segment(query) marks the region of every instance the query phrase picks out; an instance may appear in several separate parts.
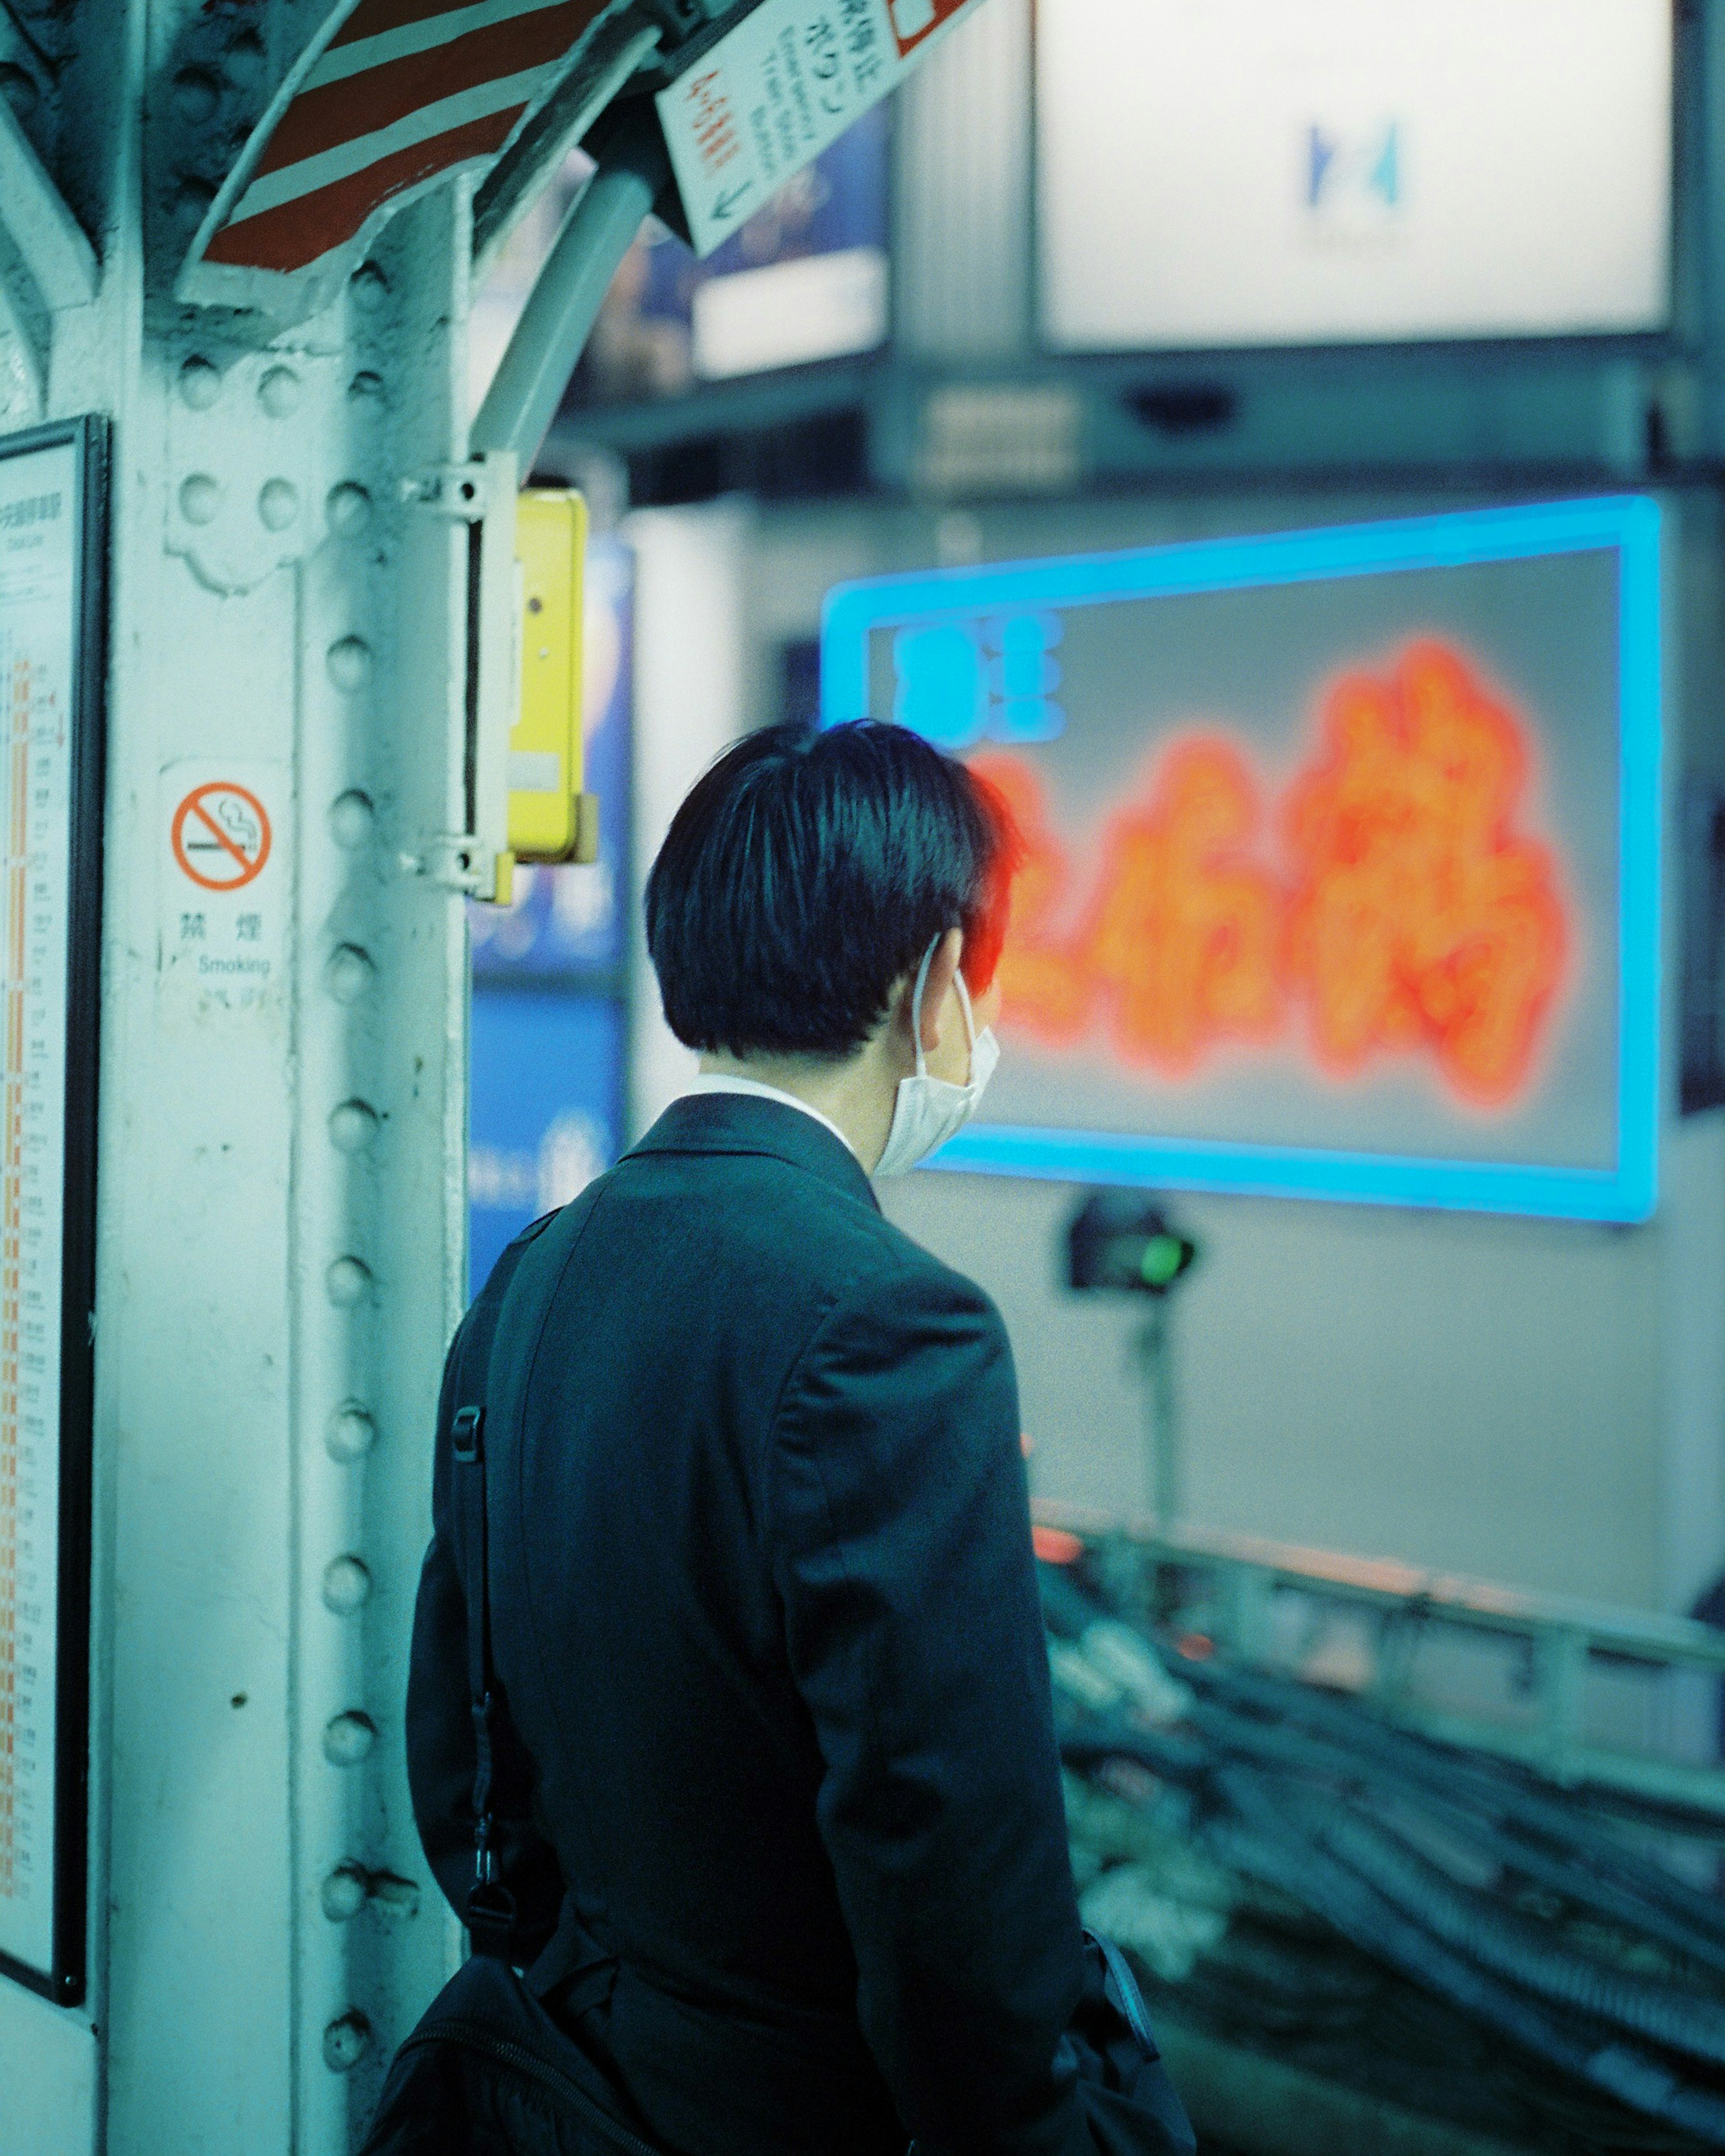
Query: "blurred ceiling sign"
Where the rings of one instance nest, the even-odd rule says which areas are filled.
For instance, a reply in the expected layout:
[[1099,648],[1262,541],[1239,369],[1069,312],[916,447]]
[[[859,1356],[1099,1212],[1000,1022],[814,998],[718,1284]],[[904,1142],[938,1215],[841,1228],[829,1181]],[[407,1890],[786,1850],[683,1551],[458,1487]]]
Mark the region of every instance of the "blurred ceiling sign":
[[648,221],[613,283],[572,388],[578,398],[614,403],[687,394],[694,384],[852,357],[878,349],[890,333],[890,110],[875,106],[774,194],[703,262],[655,219]]
[[693,245],[700,257],[708,255],[906,76],[945,32],[979,5],[981,0],[763,0],[657,99]]
[[1646,332],[1671,317],[1674,40],[1671,0],[1451,0],[1439,8],[1402,0],[1063,0],[1040,9],[1036,28],[1037,237],[1042,338],[1052,351],[1076,352]]

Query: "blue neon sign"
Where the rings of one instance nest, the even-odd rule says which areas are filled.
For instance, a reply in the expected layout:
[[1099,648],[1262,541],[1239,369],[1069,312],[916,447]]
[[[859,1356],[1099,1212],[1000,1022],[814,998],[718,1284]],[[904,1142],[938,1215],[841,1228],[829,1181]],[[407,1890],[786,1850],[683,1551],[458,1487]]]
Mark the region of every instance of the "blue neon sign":
[[1380,1203],[1605,1221],[1640,1221],[1656,1204],[1659,1111],[1661,766],[1660,516],[1656,504],[1641,496],[1503,509],[876,579],[835,588],[826,603],[822,647],[822,722],[891,714],[952,750],[1051,742],[1077,717],[1074,682],[1055,654],[1078,611],[1136,600],[1344,583],[1398,572],[1457,569],[1607,552],[1615,561],[1616,798],[1615,948],[1615,1156],[1609,1165],[1281,1143],[1025,1122],[974,1125],[942,1150],[932,1166],[1058,1179]]

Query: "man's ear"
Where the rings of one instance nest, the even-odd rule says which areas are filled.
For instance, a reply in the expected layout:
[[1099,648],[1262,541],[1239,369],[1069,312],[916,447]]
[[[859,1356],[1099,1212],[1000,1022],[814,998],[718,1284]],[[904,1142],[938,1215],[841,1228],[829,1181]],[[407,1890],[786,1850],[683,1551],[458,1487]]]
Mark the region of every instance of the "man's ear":
[[[932,1054],[939,1046],[942,1033],[941,1020],[959,969],[964,940],[962,930],[954,928],[944,932],[931,959],[921,1006],[921,1042],[925,1055]],[[914,998],[915,977],[911,975],[911,994]]]

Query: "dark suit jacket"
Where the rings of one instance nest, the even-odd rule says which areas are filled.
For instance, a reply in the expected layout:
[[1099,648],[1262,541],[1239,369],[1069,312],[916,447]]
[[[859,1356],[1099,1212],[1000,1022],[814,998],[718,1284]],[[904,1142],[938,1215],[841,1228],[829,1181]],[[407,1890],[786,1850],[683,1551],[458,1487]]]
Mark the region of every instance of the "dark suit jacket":
[[[691,2156],[896,2156],[913,2136],[922,2156],[1076,2156],[1089,2145],[1060,2039],[1081,1991],[1081,1942],[1068,1856],[1009,1346],[988,1298],[886,1222],[849,1149],[804,1113],[760,1098],[706,1095],[676,1102],[629,1157],[519,1244],[492,1363],[486,1413],[494,1656],[508,1713],[499,1782],[526,1957],[562,1922],[551,1956],[584,1972],[568,1995],[654,2135]],[[416,1618],[408,1719],[414,1808],[429,1861],[458,1911],[471,1882],[473,1744],[465,1672],[467,1607],[447,1502],[453,1381],[446,1380],[438,1442],[434,1525]],[[465,1324],[495,1306],[497,1276]]]

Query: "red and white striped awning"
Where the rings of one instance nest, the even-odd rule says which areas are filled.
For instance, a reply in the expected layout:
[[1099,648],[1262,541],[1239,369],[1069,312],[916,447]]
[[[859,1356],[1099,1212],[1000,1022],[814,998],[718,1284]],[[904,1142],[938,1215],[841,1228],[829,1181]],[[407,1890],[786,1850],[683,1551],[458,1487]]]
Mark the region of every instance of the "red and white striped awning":
[[340,0],[287,77],[206,217],[177,281],[177,297],[196,303],[262,307],[267,313],[303,313],[332,295],[383,218],[409,196],[463,168],[491,164],[579,59],[583,43],[602,16],[620,13],[624,0]]

